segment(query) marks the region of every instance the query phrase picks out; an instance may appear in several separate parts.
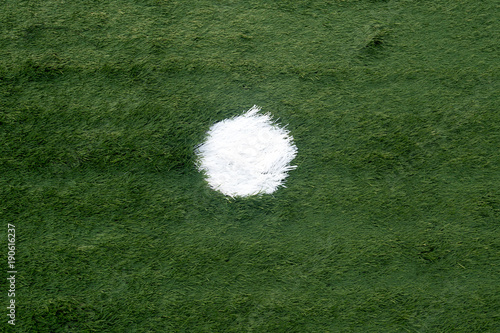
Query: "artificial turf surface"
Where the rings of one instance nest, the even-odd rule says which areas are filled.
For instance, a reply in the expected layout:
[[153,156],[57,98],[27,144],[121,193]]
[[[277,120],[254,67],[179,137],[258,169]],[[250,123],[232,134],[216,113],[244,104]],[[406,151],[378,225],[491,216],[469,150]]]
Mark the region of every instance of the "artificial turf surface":
[[[7,284],[3,278],[0,331],[33,332],[498,332],[500,325],[500,220],[499,5],[493,0],[214,1],[121,0],[117,1],[4,1],[0,13],[0,210],[4,260],[2,276],[7,277],[7,222],[16,225],[16,326],[7,324]],[[299,151],[285,186],[272,195],[232,200],[210,189],[195,167],[194,149],[213,123],[242,113],[256,103],[288,127]]]

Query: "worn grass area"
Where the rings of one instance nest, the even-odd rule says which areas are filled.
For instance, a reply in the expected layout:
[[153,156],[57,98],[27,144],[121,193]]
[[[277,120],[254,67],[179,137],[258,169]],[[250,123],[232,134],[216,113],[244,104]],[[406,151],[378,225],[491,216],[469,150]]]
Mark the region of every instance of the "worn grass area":
[[[7,222],[17,225],[16,332],[494,332],[500,325],[500,212],[499,13],[496,0],[372,1],[165,1],[34,1],[4,0],[0,14],[0,210],[4,225],[0,226],[5,259]],[[209,189],[194,167],[193,151],[212,123],[242,113],[256,103],[290,129],[299,151],[286,185],[272,196],[231,200]],[[2,331],[6,329],[7,286],[3,278]]]

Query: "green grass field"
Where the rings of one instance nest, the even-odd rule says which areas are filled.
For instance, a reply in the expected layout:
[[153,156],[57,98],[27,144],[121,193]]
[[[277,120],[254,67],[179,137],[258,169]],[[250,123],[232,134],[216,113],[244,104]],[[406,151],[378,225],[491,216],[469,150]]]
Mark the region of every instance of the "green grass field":
[[[495,0],[308,0],[280,1],[56,0],[38,1],[4,0],[0,12],[0,200],[2,265],[1,332],[424,332],[500,332],[500,116],[499,5]],[[292,134],[299,151],[285,186],[272,195],[232,200],[210,189],[195,166],[194,149],[214,122],[243,113],[255,104],[272,113]],[[8,223],[16,225],[16,326],[8,325],[7,243]]]

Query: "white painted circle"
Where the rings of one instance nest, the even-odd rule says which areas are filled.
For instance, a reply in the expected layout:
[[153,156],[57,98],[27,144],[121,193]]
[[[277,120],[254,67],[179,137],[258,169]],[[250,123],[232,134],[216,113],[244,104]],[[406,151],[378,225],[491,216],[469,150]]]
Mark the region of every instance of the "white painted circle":
[[297,147],[293,144],[293,139],[288,130],[274,123],[269,114],[259,114],[260,107],[254,106],[241,116],[224,120],[213,125],[209,130],[205,142],[196,148],[196,154],[198,158],[198,169],[205,174],[210,187],[232,197],[242,197],[259,194],[270,194],[283,184],[288,172],[297,167],[289,165],[297,153]]

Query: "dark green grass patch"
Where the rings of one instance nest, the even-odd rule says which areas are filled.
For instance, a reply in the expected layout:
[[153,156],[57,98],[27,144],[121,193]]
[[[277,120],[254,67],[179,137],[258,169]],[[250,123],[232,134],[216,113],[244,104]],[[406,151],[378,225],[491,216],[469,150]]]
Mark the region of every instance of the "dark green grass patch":
[[[17,332],[495,332],[499,325],[500,118],[499,114],[498,9],[494,1],[182,1],[4,1],[0,15],[0,211],[4,224],[0,229],[0,238],[6,240],[7,222],[16,225],[16,328]],[[299,151],[285,186],[272,195],[231,200],[210,189],[195,167],[194,151],[211,124],[247,110],[256,103],[290,129]],[[5,317],[0,330],[10,330]]]

